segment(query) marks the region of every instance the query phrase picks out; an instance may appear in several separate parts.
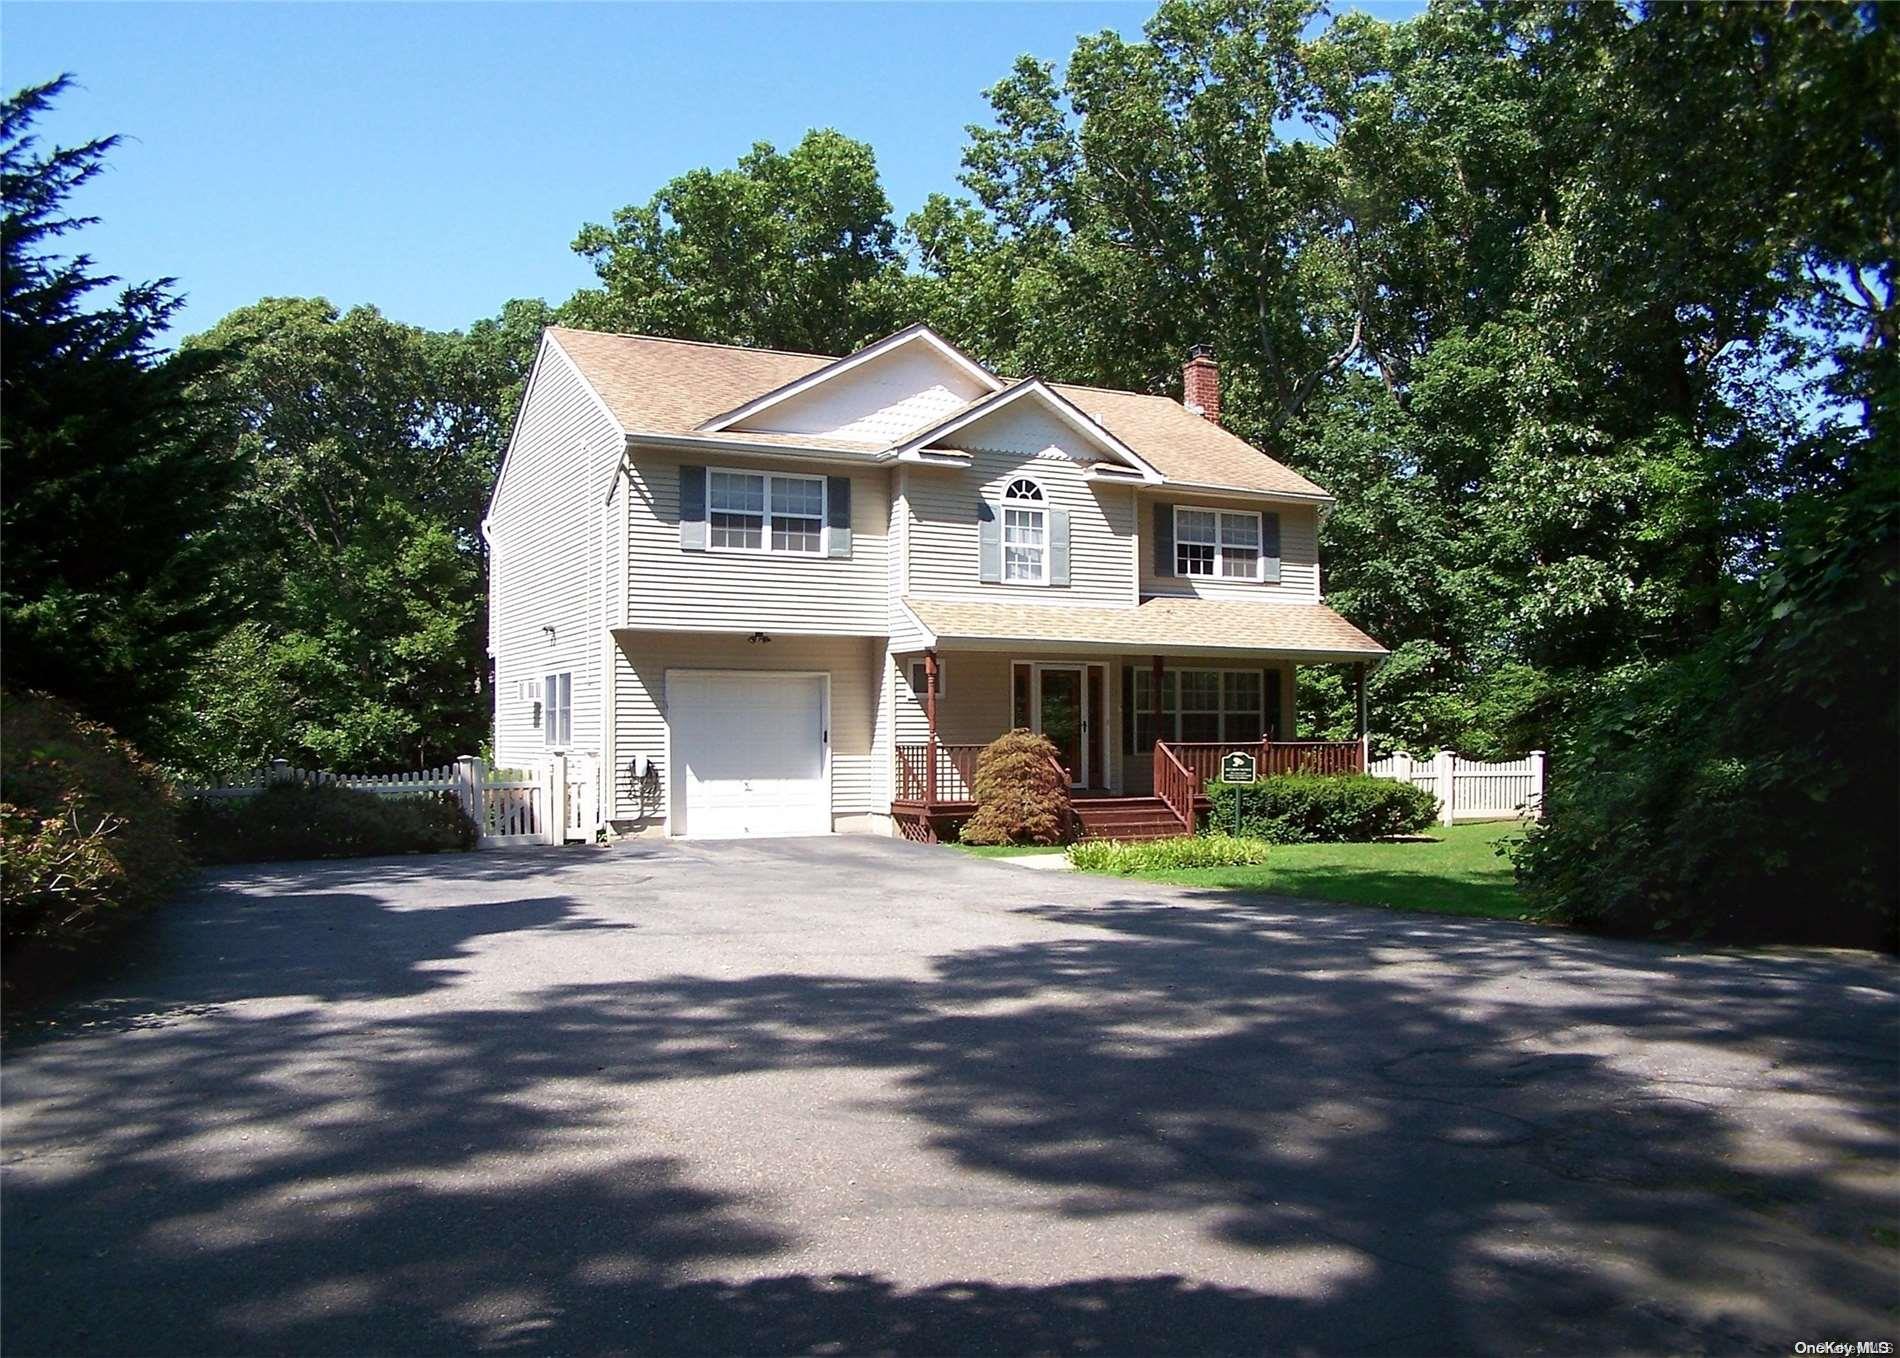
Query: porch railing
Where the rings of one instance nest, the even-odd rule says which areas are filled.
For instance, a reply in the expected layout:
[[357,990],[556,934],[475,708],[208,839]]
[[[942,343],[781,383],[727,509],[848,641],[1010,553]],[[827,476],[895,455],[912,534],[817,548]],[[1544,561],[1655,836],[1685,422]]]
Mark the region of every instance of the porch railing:
[[974,799],[973,784],[977,759],[985,746],[937,744],[935,795],[926,796],[928,760],[928,745],[924,742],[907,742],[896,745],[895,799],[899,801],[970,801]]
[[1176,756],[1175,749],[1165,742],[1157,742],[1153,751],[1153,793],[1165,802],[1188,832],[1192,832],[1196,822],[1196,800],[1207,779],[1196,776],[1184,762]]
[[1197,791],[1209,781],[1219,779],[1222,758],[1238,750],[1256,755],[1260,777],[1291,773],[1344,774],[1365,772],[1364,745],[1359,741],[1261,741],[1255,742],[1165,742],[1180,763],[1194,778]]

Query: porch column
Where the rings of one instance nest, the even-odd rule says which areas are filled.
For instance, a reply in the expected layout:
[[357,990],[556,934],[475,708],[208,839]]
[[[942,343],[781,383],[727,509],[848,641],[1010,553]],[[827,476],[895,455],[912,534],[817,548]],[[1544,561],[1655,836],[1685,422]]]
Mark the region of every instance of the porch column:
[[938,771],[938,713],[939,659],[934,649],[923,652],[926,683],[924,704],[928,730],[925,765],[926,785],[924,794],[925,810],[928,817],[936,798]]
[[1356,713],[1356,735],[1360,745],[1360,773],[1365,772],[1368,766],[1368,712],[1366,688],[1366,663],[1357,661],[1353,666]]
[[1163,740],[1163,686],[1165,670],[1165,656],[1156,653],[1152,659],[1151,705],[1154,737],[1157,745]]

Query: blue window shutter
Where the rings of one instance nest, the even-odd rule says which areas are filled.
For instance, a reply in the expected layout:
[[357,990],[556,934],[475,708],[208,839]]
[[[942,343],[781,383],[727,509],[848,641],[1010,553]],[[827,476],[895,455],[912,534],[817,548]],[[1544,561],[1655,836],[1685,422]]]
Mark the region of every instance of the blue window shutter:
[[683,465],[679,469],[679,529],[681,550],[706,551],[708,538],[707,515],[707,478],[705,466]]
[[1266,583],[1278,584],[1281,580],[1281,562],[1280,517],[1278,513],[1264,513],[1262,517],[1261,580]]
[[827,556],[835,558],[850,558],[852,554],[851,501],[852,482],[848,476],[832,476],[827,478]]
[[1158,577],[1172,577],[1175,573],[1175,555],[1173,505],[1168,504],[1155,504],[1153,519],[1154,526],[1153,573]]
[[1051,586],[1066,587],[1070,585],[1070,551],[1069,514],[1067,510],[1052,507],[1047,511],[1049,563],[1049,582]]
[[980,500],[977,507],[979,531],[979,582],[1000,582],[1002,578],[1002,553],[1001,520],[995,506],[989,502]]

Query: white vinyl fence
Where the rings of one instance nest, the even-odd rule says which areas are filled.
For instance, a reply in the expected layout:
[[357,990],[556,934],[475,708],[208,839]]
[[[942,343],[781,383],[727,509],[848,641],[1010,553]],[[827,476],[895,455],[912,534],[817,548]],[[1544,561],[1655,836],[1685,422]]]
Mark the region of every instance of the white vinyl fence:
[[282,783],[335,786],[382,796],[446,793],[453,795],[477,826],[479,848],[591,840],[601,823],[599,778],[595,758],[557,755],[544,758],[530,769],[496,769],[478,757],[463,757],[441,768],[383,774],[349,773],[298,769],[279,759],[245,779],[180,791],[186,797],[219,799],[251,797],[267,786]]
[[1416,759],[1402,752],[1368,764],[1367,770],[1372,776],[1407,782],[1431,792],[1439,801],[1439,823],[1449,825],[1459,821],[1510,819],[1520,816],[1541,817],[1547,755],[1542,751],[1533,751],[1521,759],[1491,763],[1463,759],[1444,751],[1429,759]]

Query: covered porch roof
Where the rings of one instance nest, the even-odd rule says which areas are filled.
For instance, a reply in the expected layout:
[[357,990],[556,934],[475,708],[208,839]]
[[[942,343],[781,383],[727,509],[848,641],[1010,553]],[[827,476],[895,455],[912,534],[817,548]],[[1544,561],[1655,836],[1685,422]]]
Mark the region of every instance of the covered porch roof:
[[905,597],[904,605],[924,633],[919,649],[961,650],[990,649],[1002,644],[1031,645],[1042,651],[1187,655],[1270,655],[1308,663],[1366,662],[1385,657],[1387,650],[1324,604],[1275,604],[1188,598],[1150,598],[1131,608],[956,601]]

